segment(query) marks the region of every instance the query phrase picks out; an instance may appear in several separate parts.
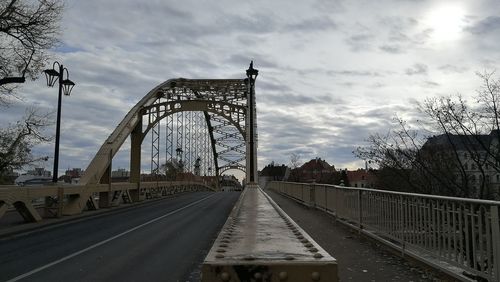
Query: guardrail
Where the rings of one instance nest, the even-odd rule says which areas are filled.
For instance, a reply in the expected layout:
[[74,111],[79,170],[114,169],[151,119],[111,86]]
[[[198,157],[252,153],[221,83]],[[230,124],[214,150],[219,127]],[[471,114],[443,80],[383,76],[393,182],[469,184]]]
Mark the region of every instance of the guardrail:
[[283,182],[270,182],[267,187],[292,198],[308,206],[318,208],[334,215],[339,220],[367,235],[383,242],[401,251],[402,255],[409,255],[460,279],[481,277],[490,281],[500,281],[500,227],[499,212],[500,202],[483,200],[396,192],[381,190],[338,186],[332,185]]
[[[27,222],[41,221],[44,217],[59,217],[63,215],[69,215],[81,213],[84,210],[92,210],[120,205],[122,203],[129,203],[141,201],[152,198],[156,198],[182,192],[205,191],[214,191],[211,187],[199,182],[169,181],[163,182],[119,183],[88,185],[57,185],[32,187],[12,186],[0,186],[0,218],[2,218],[9,209],[14,209],[18,211]],[[38,211],[39,207],[44,209],[44,215],[42,217]],[[36,207],[33,204],[37,202],[43,202]]]

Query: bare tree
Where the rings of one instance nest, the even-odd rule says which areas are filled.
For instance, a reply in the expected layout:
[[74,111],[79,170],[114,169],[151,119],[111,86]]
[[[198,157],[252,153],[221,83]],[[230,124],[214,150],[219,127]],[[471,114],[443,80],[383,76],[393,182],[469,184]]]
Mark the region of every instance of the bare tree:
[[387,179],[382,179],[385,189],[404,190],[417,192],[477,198],[494,198],[499,196],[491,188],[489,171],[500,172],[500,156],[499,143],[500,132],[499,121],[500,82],[492,77],[493,73],[478,74],[483,81],[483,87],[478,90],[477,103],[472,106],[459,95],[426,99],[423,103],[419,104],[418,110],[427,117],[418,123],[415,128],[411,128],[404,120],[397,118],[397,127],[386,135],[380,135],[376,134],[369,137],[369,146],[358,148],[355,153],[359,158],[372,160],[379,165],[380,170],[379,177],[398,175],[394,183]]
[[41,114],[33,108],[27,108],[25,116],[22,121],[0,130],[0,179],[14,170],[19,169],[26,165],[38,161],[43,160],[47,161],[48,157],[44,156],[34,156],[31,149],[34,145],[51,140],[51,137],[45,135],[42,129],[51,124],[51,114]]
[[36,1],[24,0],[4,0],[0,2],[0,102],[5,103],[6,99],[5,94],[11,94],[15,87],[11,84],[25,82],[26,77],[33,79],[37,78],[46,62],[48,56],[46,51],[55,46],[58,42],[57,38],[59,34],[59,24],[63,7],[61,0],[40,0]]
[[289,181],[295,182],[299,181],[300,176],[299,173],[299,168],[301,164],[300,157],[300,155],[295,153],[292,153],[290,156],[289,167],[290,165],[290,170]]

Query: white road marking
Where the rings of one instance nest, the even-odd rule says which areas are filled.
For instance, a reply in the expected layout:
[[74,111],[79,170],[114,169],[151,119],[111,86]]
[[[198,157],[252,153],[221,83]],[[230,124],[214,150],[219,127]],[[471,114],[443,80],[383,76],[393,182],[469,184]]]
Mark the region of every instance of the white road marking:
[[150,224],[169,216],[203,201],[212,197],[216,195],[213,194],[175,210],[146,222],[130,229],[121,233],[99,242],[79,251],[73,253],[69,255],[28,272],[6,281],[7,282],[11,282],[18,281],[29,276],[65,261],[95,248],[127,234]]

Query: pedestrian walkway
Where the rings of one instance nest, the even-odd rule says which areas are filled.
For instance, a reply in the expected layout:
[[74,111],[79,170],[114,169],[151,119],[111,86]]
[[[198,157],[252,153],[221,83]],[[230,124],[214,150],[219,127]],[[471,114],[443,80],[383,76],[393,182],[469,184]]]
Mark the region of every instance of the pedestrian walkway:
[[407,261],[391,252],[387,247],[365,237],[341,223],[335,221],[334,217],[324,212],[304,206],[292,200],[273,191],[265,190],[281,208],[323,248],[338,261],[339,275],[340,281],[411,281],[415,282],[420,281],[455,281],[446,276],[422,265]]

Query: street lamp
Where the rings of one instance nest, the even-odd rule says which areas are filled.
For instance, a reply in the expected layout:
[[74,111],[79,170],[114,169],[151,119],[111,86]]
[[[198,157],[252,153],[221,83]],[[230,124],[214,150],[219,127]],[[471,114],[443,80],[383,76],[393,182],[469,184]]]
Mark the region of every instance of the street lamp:
[[[59,151],[60,130],[61,108],[61,100],[63,92],[65,96],[69,96],[72,90],[75,85],[75,83],[69,79],[69,73],[67,69],[63,67],[63,65],[56,61],[53,65],[52,69],[48,69],[44,70],[47,82],[47,86],[53,87],[57,81],[59,85],[58,94],[58,108],[57,113],[56,134],[55,149],[54,158],[53,177],[52,182],[57,184],[58,178],[58,173]],[[66,74],[66,79],[64,79],[64,71]],[[57,66],[58,70],[55,70]]]
[[252,60],[249,67],[246,71],[248,82],[249,91],[248,92],[249,118],[250,122],[249,127],[249,147],[250,152],[249,157],[249,171],[249,183],[255,183],[256,179],[255,178],[256,155],[254,142],[255,142],[254,124],[255,106],[255,93],[254,91],[255,81],[258,75],[258,70],[253,68],[253,62]]

